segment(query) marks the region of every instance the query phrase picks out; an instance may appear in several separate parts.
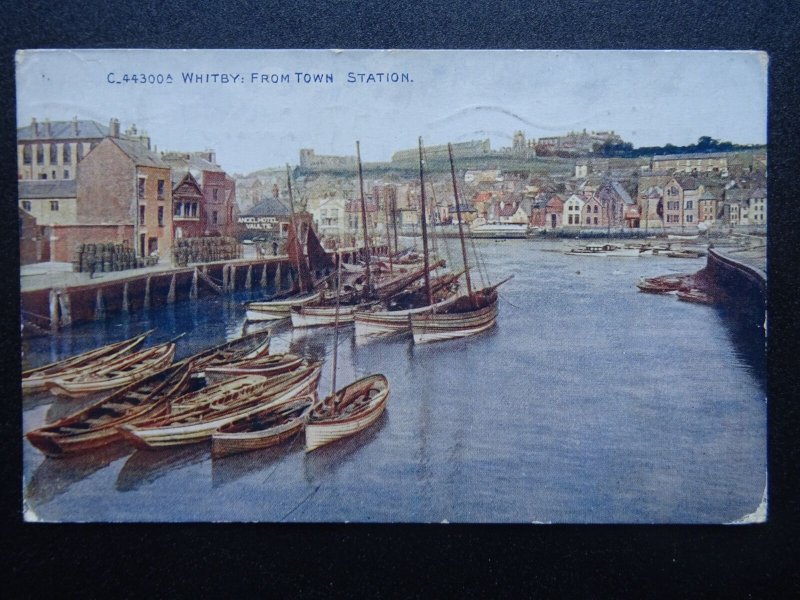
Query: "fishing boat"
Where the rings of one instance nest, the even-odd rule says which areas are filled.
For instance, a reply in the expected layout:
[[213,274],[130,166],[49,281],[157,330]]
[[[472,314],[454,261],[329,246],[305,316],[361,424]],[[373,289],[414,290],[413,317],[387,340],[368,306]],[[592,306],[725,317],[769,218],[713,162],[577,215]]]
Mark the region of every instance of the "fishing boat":
[[236,420],[265,409],[277,407],[287,403],[302,395],[313,393],[316,388],[320,373],[319,363],[310,363],[303,368],[270,379],[259,375],[247,375],[231,379],[209,386],[201,391],[183,396],[171,402],[169,413],[160,416],[123,425],[120,429],[123,436],[138,448],[149,449],[208,441],[216,430]]
[[[334,334],[331,393],[323,400],[313,406],[307,420],[305,429],[306,453],[310,452],[324,445],[352,435],[365,429],[375,422],[385,409],[389,388],[387,378],[381,374],[373,374],[358,380],[337,391],[336,385],[337,371],[339,323],[337,310],[334,326]],[[337,299],[342,279],[338,278]],[[337,270],[341,272],[341,266]]]
[[268,300],[253,301],[245,303],[247,321],[256,322],[284,319],[289,317],[292,306],[300,306],[319,301],[322,293],[318,288],[325,284],[325,278],[317,282],[313,281],[312,273],[318,269],[332,266],[329,258],[311,227],[297,228],[292,191],[290,170],[287,164],[287,180],[291,214],[287,245],[290,261],[297,268],[298,279],[291,290],[274,295]]
[[664,294],[673,293],[686,286],[686,282],[690,275],[685,274],[683,275],[667,275],[647,278],[643,277],[636,284],[638,289],[643,292],[650,293]]
[[287,354],[276,354],[249,360],[236,361],[205,367],[204,372],[207,382],[218,381],[227,377],[234,377],[244,375],[259,375],[270,377],[292,371],[301,367],[304,363],[304,358],[298,355],[286,353]]
[[[473,291],[468,262],[457,187],[454,185],[454,197],[458,217],[459,233],[467,290],[467,295],[459,297],[456,301],[440,310],[410,316],[411,328],[415,344],[472,336],[487,330],[495,324],[497,315],[498,287],[513,277],[512,276],[496,284]],[[423,158],[422,141],[420,137],[420,154],[421,202],[423,213],[425,215],[425,199],[423,173]],[[451,173],[455,173],[452,151],[452,145],[448,144]]]
[[90,368],[101,361],[109,361],[120,357],[130,352],[142,344],[145,339],[153,331],[152,329],[132,338],[103,346],[63,360],[24,371],[21,376],[23,393],[27,393],[45,390],[47,382],[63,376],[76,373],[81,370]]
[[108,361],[91,368],[48,380],[46,384],[47,390],[54,395],[78,398],[90,394],[120,387],[132,383],[158,371],[172,362],[176,348],[174,343],[168,342]]
[[137,382],[124,387],[80,410],[46,426],[30,432],[26,436],[30,443],[49,456],[58,457],[86,452],[119,441],[122,437],[117,428],[144,415],[152,416],[165,406],[167,401],[191,391],[193,383],[192,376],[206,365],[220,364],[229,360],[258,358],[268,347],[270,337],[262,332],[242,337],[201,351],[169,366]]
[[638,257],[644,254],[640,248],[630,247],[622,247],[612,244],[590,244],[583,247],[571,249],[564,254],[571,255],[601,257]]
[[212,434],[212,457],[219,458],[233,454],[265,448],[277,445],[292,438],[300,432],[305,425],[312,406],[315,401],[315,395],[307,395],[276,408],[266,408],[222,426]]
[[502,239],[517,239],[526,238],[528,233],[528,227],[526,224],[512,223],[500,223],[488,222],[490,223],[480,224],[470,228],[470,235],[475,238]]
[[305,426],[306,452],[310,452],[322,446],[352,435],[367,428],[377,420],[384,411],[388,399],[389,387],[386,376],[374,374],[355,381],[318,403],[311,411]]
[[695,250],[683,249],[681,250],[674,250],[666,252],[666,256],[672,258],[699,258],[705,256],[705,251]]

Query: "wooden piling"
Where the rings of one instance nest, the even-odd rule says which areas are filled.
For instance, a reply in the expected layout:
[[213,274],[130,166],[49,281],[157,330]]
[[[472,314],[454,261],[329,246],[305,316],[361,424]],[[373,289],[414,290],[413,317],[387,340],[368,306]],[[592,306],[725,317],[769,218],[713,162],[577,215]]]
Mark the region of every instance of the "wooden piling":
[[191,287],[189,295],[190,299],[195,300],[198,298],[198,269],[195,267],[193,271]]
[[105,309],[103,296],[102,292],[102,288],[98,288],[97,290],[95,302],[94,320],[103,320],[105,317]]
[[262,288],[266,288],[268,284],[267,279],[267,265],[265,262],[262,269],[261,281],[260,279],[260,285]]
[[246,273],[245,284],[245,289],[249,291],[252,287],[252,265],[248,265],[248,268]]
[[130,309],[129,302],[129,285],[126,280],[123,287],[123,294],[122,298],[121,311],[124,313],[128,313]]
[[170,281],[170,285],[166,301],[167,304],[172,304],[175,302],[176,284],[176,276],[173,272],[173,274]]
[[144,299],[143,302],[143,309],[150,309],[151,300],[150,302],[151,277],[149,274],[146,279]]

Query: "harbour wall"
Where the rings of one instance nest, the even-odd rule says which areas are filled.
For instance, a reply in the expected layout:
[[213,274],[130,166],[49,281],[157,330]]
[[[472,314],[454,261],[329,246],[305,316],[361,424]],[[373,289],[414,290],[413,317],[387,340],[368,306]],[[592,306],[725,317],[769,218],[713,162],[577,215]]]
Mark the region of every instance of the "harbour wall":
[[[121,314],[186,301],[192,301],[208,295],[263,288],[288,289],[296,277],[296,272],[287,256],[251,259],[243,259],[191,265],[184,267],[153,271],[134,271],[130,276],[102,282],[89,280],[79,285],[61,286],[57,285],[21,292],[21,315],[24,335],[51,334],[63,327],[78,323],[101,320]],[[352,264],[365,258],[365,250],[352,248],[342,250],[344,262]],[[372,253],[381,254],[387,251],[386,247],[375,247]],[[321,277],[325,273],[315,273]]]
[[722,293],[725,300],[725,304],[736,311],[744,314],[756,324],[762,325],[766,322],[767,298],[767,277],[765,260],[762,267],[756,264],[761,261],[734,258],[729,254],[713,248],[709,248],[707,256],[707,263],[704,272],[709,279]]

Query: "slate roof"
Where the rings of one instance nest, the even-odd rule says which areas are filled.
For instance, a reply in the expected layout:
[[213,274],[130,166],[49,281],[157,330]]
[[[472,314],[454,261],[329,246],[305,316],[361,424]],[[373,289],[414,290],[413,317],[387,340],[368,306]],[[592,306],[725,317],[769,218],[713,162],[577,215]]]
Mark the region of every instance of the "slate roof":
[[63,180],[24,180],[18,182],[20,199],[36,199],[59,198],[72,198],[77,196],[77,181],[74,179],[67,179]]
[[258,203],[250,209],[242,213],[243,216],[263,216],[288,217],[291,213],[289,206],[281,200],[273,197],[268,197]]
[[[38,137],[32,124],[24,127],[17,128],[17,139],[20,141],[29,141],[55,139],[94,139],[106,137],[108,134],[108,127],[96,122],[92,120],[78,120],[76,121],[53,121],[49,122],[50,128],[50,135],[45,134],[46,122],[38,122],[39,133]],[[78,134],[74,135],[73,128],[73,123],[77,123]]]
[[164,168],[170,168],[170,165],[161,160],[159,156],[145,147],[141,142],[126,140],[118,138],[109,137],[108,139],[117,146],[138,166],[146,166]]

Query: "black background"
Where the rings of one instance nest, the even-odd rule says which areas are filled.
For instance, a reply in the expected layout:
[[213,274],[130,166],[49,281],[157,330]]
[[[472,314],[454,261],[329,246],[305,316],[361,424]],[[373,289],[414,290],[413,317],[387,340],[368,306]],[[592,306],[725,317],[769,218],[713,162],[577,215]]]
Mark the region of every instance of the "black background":
[[[51,593],[90,597],[129,596],[272,597],[281,589],[289,596],[405,597],[455,595],[468,597],[549,595],[589,597],[652,596],[680,597],[706,595],[730,597],[792,596],[798,593],[797,542],[797,394],[797,242],[800,184],[798,165],[798,8],[798,2],[626,1],[453,2],[395,3],[224,0],[216,3],[139,1],[13,2],[0,0],[1,168],[2,267],[0,347],[4,361],[0,429],[3,482],[3,531],[0,546],[5,550],[3,588],[14,597],[38,597]],[[24,524],[21,515],[21,416],[19,390],[19,285],[16,229],[16,166],[13,55],[18,48],[441,48],[762,49],[770,54],[769,179],[769,523],[755,526],[559,526],[194,524],[190,525]]]

